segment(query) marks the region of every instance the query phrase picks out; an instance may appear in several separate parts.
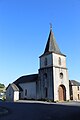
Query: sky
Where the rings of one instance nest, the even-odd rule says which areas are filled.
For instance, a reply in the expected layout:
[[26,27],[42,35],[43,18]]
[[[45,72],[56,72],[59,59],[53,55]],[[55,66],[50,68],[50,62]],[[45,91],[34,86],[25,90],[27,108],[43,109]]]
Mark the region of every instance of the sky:
[[21,76],[25,75],[38,73],[39,65],[39,56],[43,54],[48,37],[50,30],[50,23],[52,23],[52,27],[54,35],[56,39],[57,44],[58,44],[61,51],[61,52],[67,56],[67,65],[69,77],[70,80],[78,80],[80,83],[80,0],[0,0],[0,83],[4,83],[6,87],[9,83],[11,83]]

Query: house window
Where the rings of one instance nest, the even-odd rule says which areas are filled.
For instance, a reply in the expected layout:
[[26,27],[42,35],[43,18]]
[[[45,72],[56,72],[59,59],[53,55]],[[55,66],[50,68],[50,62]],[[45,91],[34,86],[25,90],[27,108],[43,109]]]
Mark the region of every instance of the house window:
[[79,91],[79,86],[77,87],[78,89]]
[[79,99],[79,93],[78,95],[78,101]]
[[25,89],[25,96],[27,96],[27,89]]
[[59,56],[59,62],[58,60],[60,66],[61,64],[61,58]]

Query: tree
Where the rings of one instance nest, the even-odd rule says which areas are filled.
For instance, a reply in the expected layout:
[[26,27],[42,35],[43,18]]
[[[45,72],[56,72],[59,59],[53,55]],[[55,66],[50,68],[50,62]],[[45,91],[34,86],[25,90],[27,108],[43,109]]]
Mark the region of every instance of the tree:
[[5,85],[0,83],[0,88],[4,88],[5,86]]

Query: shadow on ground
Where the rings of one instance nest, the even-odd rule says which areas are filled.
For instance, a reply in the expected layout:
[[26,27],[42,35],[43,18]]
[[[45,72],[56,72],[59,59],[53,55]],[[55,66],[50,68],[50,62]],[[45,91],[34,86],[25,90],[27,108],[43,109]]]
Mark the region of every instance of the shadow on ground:
[[5,116],[0,116],[0,120],[79,120],[80,118],[80,103],[74,105],[74,103],[72,104],[67,104],[69,105],[63,104],[51,104],[35,103],[16,103],[6,102],[2,104],[3,106],[8,108],[10,111],[11,112],[7,115]]

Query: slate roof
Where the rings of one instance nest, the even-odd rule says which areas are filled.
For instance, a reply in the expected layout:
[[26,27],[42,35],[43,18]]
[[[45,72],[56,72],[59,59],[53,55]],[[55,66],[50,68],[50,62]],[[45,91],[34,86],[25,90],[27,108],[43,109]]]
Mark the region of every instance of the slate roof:
[[24,91],[23,90],[18,84],[17,87],[18,87],[20,91]]
[[74,80],[70,80],[69,83],[70,85],[75,86],[80,86],[80,82],[78,82]]
[[13,82],[11,85],[14,91],[19,91],[19,89]]
[[19,91],[19,89],[13,82],[11,85],[10,83],[6,89],[7,90],[10,85],[12,87],[14,91]]
[[53,52],[58,54],[62,54],[56,42],[54,35],[52,31],[52,29],[50,29],[50,31],[48,39],[44,53],[45,54],[49,52]]
[[17,85],[21,83],[34,82],[38,80],[38,74],[34,74],[30,75],[22,76],[15,81],[14,80],[14,84],[16,84]]

